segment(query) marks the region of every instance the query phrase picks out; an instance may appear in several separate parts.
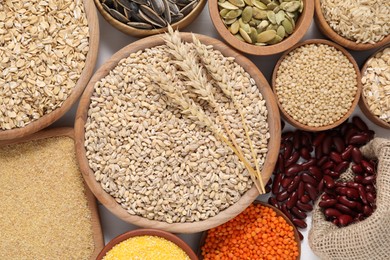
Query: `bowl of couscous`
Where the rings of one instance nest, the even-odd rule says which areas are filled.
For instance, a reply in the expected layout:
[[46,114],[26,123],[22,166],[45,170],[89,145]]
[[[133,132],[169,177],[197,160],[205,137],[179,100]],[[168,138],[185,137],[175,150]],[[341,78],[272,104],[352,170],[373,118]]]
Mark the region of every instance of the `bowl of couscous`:
[[198,260],[198,258],[192,250],[185,242],[175,235],[171,233],[156,229],[139,229],[135,230],[129,231],[112,239],[103,249],[98,256],[96,260],[127,259],[154,259],[162,260],[166,259],[185,260]]

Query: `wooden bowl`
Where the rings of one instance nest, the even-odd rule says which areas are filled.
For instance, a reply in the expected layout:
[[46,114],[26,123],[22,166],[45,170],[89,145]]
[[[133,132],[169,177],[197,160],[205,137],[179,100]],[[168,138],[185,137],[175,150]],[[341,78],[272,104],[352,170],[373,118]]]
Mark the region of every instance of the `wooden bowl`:
[[102,260],[105,255],[116,245],[130,238],[140,236],[155,236],[163,238],[175,244],[179,247],[188,255],[191,260],[198,260],[198,258],[188,244],[187,244],[181,239],[177,236],[171,233],[156,229],[138,229],[129,231],[116,237],[109,242],[103,249],[99,254],[95,260]]
[[321,9],[321,0],[315,0],[315,17],[316,23],[319,29],[325,36],[344,47],[349,49],[358,51],[367,50],[380,47],[390,42],[390,33],[383,39],[381,41],[374,44],[366,43],[357,43],[346,38],[340,35],[332,29],[325,19]]
[[[362,90],[361,97],[359,102],[359,106],[362,111],[367,118],[377,125],[384,128],[389,129],[390,129],[390,124],[382,120],[371,112],[365,96],[363,93],[363,88]],[[367,59],[364,65],[361,70],[361,74],[363,78],[363,76],[368,66],[368,61],[377,54],[387,48],[390,48],[390,45],[387,45],[382,47],[382,48],[378,50]]]
[[[108,74],[118,63],[122,59],[137,51],[164,44],[164,40],[159,36],[155,35],[137,41],[125,47],[112,56],[95,74],[90,81],[82,97],[77,111],[75,124],[76,146],[76,151],[79,164],[85,180],[94,194],[103,205],[119,218],[135,225],[147,228],[155,228],[164,230],[175,233],[193,233],[205,230],[221,224],[227,221],[237,215],[249,205],[259,194],[255,186],[250,189],[242,196],[240,200],[217,215],[206,220],[189,223],[175,223],[171,224],[164,222],[153,220],[149,220],[139,216],[130,215],[121,205],[116,202],[114,198],[103,190],[99,182],[96,181],[94,173],[89,166],[84,145],[85,135],[85,124],[87,117],[90,101],[94,88],[95,83]],[[268,153],[262,170],[263,182],[266,184],[272,174],[278,155],[280,143],[280,117],[275,98],[267,81],[262,74],[253,63],[246,58],[216,39],[201,35],[195,35],[201,42],[207,45],[213,45],[214,49],[218,50],[225,56],[229,56],[234,57],[236,62],[242,66],[246,72],[250,74],[259,87],[259,90],[266,102],[269,117],[268,118],[270,137],[268,148]],[[192,42],[192,34],[188,33],[181,33],[181,38],[185,41]]]
[[[303,130],[310,131],[322,131],[334,128],[342,123],[347,120],[354,110],[358,103],[360,97],[361,89],[361,77],[358,65],[351,54],[343,48],[337,44],[327,40],[319,39],[311,39],[298,44],[293,47],[284,53],[280,58],[275,66],[272,76],[272,88],[275,94],[279,108],[281,112],[282,117],[290,124],[296,128]],[[338,120],[332,124],[319,127],[315,127],[306,125],[299,122],[289,115],[283,107],[278,98],[275,89],[277,72],[282,61],[289,53],[297,48],[307,44],[324,44],[332,46],[343,53],[353,65],[355,71],[357,75],[357,91],[353,102],[350,108],[346,114]]]
[[[294,238],[296,242],[297,242],[299,255],[296,259],[299,260],[301,255],[301,241],[299,236],[298,231],[294,224],[291,221],[282,211],[275,207],[265,202],[259,201],[260,200],[256,200],[252,203],[256,205],[258,204],[271,208],[275,211],[277,216],[282,216],[284,220],[285,219],[287,223],[293,227],[294,233]],[[201,237],[200,239],[199,248],[197,254],[200,260],[204,259],[202,255],[202,248],[205,243],[207,236],[208,231],[204,231],[206,232],[203,232]]]
[[74,88],[69,96],[60,107],[36,120],[21,128],[16,128],[9,130],[0,130],[0,140],[5,140],[23,137],[36,132],[48,126],[63,116],[79,98],[92,75],[96,63],[99,43],[99,27],[96,9],[91,1],[87,0],[83,0],[83,4],[85,9],[89,28],[89,50],[86,59],[84,68]]
[[[99,11],[106,21],[119,30],[124,33],[133,36],[140,38],[147,36],[163,33],[167,31],[169,27],[165,27],[156,29],[138,29],[121,22],[116,19],[109,13],[104,9],[100,1],[101,0],[94,0],[96,6]],[[175,23],[171,24],[172,28],[180,30],[188,26],[201,12],[205,6],[206,0],[199,0],[197,5],[189,14],[184,17],[179,21]]]
[[220,16],[218,6],[218,0],[209,0],[208,3],[209,11],[211,19],[217,31],[222,38],[229,44],[236,49],[244,53],[255,55],[271,55],[275,54],[280,53],[290,48],[299,42],[305,34],[309,27],[313,19],[314,11],[314,4],[312,0],[303,0],[304,5],[304,9],[297,21],[295,31],[288,37],[283,40],[279,43],[273,45],[261,46],[257,46],[253,44],[246,43],[239,40],[226,28]]
[[[102,249],[104,245],[103,235],[100,223],[98,209],[96,199],[93,194],[85,183],[84,184],[85,194],[91,214],[92,232],[95,248],[92,254],[90,259],[94,260],[98,254]],[[69,137],[74,139],[74,130],[71,128],[64,127],[62,128],[55,128],[48,130],[43,130],[39,132],[33,134],[29,136],[16,139],[8,140],[4,140],[0,141],[0,146],[11,145],[28,142],[36,140],[40,140],[55,137]],[[49,158],[42,158],[43,161],[51,159]]]

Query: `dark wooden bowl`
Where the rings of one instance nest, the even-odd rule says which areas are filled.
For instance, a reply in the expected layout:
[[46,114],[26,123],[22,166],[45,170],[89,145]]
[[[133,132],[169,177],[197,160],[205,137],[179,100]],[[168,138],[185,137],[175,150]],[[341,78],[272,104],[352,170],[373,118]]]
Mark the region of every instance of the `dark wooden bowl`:
[[271,55],[275,54],[280,53],[290,48],[299,42],[305,34],[309,27],[313,19],[314,11],[314,4],[312,0],[303,0],[304,5],[304,9],[297,21],[295,31],[288,37],[283,40],[279,43],[273,45],[261,46],[257,46],[253,44],[246,43],[239,40],[226,28],[220,16],[218,6],[218,0],[209,0],[208,3],[209,11],[211,19],[217,31],[222,38],[230,45],[236,49],[244,53],[255,55]]
[[315,17],[316,23],[321,32],[328,38],[344,47],[349,49],[358,51],[367,50],[380,47],[390,42],[390,33],[383,39],[381,41],[374,44],[366,43],[357,43],[346,38],[340,35],[332,29],[325,19],[321,9],[321,0],[315,0]]

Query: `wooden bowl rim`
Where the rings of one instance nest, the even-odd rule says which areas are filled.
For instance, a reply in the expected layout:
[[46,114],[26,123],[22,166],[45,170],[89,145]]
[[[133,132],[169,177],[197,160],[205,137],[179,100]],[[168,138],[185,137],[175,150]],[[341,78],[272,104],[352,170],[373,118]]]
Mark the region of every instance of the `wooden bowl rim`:
[[198,260],[198,258],[194,252],[188,244],[183,240],[179,237],[171,233],[161,230],[150,228],[146,229],[137,229],[128,231],[112,239],[102,250],[97,257],[96,260],[101,260],[113,247],[130,238],[140,236],[154,236],[167,239],[169,241],[175,244],[185,252],[189,256],[191,260]]
[[[107,22],[117,29],[124,33],[132,36],[141,38],[142,37],[159,34],[162,33],[167,32],[168,28],[169,27],[165,27],[157,29],[138,29],[125,24],[119,21],[110,15],[103,7],[100,0],[94,0],[96,6],[100,13]],[[197,5],[190,13],[185,16],[179,21],[172,24],[170,26],[175,29],[182,29],[186,27],[200,14],[203,9],[205,5],[207,0],[199,0]]]
[[[265,202],[259,200],[255,200],[254,199],[253,204],[258,204],[271,208],[276,212],[277,216],[281,216],[285,219],[287,223],[293,227],[295,240],[297,243],[299,255],[298,254],[297,260],[299,260],[301,255],[301,241],[296,227],[288,217],[279,209]],[[207,236],[208,230],[207,230],[203,232],[200,239],[199,248],[197,253],[199,258],[199,260],[203,260],[202,254],[201,253],[201,249],[205,242]]]
[[[390,123],[388,123],[382,120],[378,117],[373,114],[369,108],[366,98],[363,92],[363,85],[362,83],[362,88],[360,101],[359,102],[359,106],[362,111],[368,119],[377,125],[383,128],[390,129]],[[371,58],[375,57],[378,53],[388,48],[390,48],[390,44],[383,46],[372,54],[371,56],[367,58],[361,70],[361,77],[363,77],[368,66],[368,62]]]
[[[339,45],[333,42],[323,39],[311,39],[300,43],[294,46],[285,52],[279,59],[277,63],[274,68],[272,75],[272,88],[276,98],[282,116],[288,123],[297,128],[303,130],[315,132],[316,131],[322,131],[334,128],[342,123],[350,117],[357,105],[360,98],[361,90],[361,77],[359,68],[354,58],[349,52]],[[356,73],[357,87],[357,91],[353,102],[350,108],[346,114],[338,120],[332,124],[324,126],[318,127],[314,127],[303,124],[294,119],[285,110],[281,104],[275,90],[276,80],[276,75],[278,70],[281,63],[288,54],[292,51],[300,47],[309,44],[325,44],[334,47],[345,55],[352,64],[354,68]]]
[[221,37],[230,45],[236,49],[244,53],[249,54],[262,56],[265,55],[271,55],[283,52],[300,41],[303,37],[309,28],[313,19],[314,13],[314,4],[312,0],[303,0],[304,4],[304,9],[298,20],[296,24],[295,31],[288,37],[283,40],[279,43],[272,45],[262,46],[258,46],[240,41],[231,34],[228,30],[223,23],[218,11],[217,0],[209,0],[208,3],[210,17],[215,28]]
[[[117,52],[107,61],[97,71],[91,79],[80,101],[76,116],[75,126],[76,146],[76,152],[81,171],[85,180],[92,191],[101,203],[116,216],[129,223],[146,228],[151,227],[156,228],[175,233],[193,233],[209,229],[229,220],[238,214],[250,204],[259,194],[257,190],[254,186],[241,196],[240,200],[215,216],[202,221],[182,223],[174,223],[170,224],[162,221],[151,220],[135,215],[131,215],[115,201],[113,197],[104,191],[96,180],[93,172],[90,168],[86,156],[86,150],[84,146],[85,125],[88,110],[95,83],[108,74],[110,70],[114,68],[122,58],[128,57],[130,53],[136,52],[150,47],[160,45],[164,43],[163,39],[159,34],[135,41]],[[271,176],[276,163],[280,144],[281,133],[280,118],[279,112],[274,95],[267,81],[255,65],[248,59],[235,51],[220,41],[207,36],[195,34],[199,40],[207,45],[212,45],[224,55],[234,57],[236,62],[242,66],[246,72],[248,72],[258,85],[260,92],[266,102],[268,113],[268,119],[270,138],[268,146],[269,147],[263,167],[263,182],[266,183]],[[179,33],[184,41],[192,41],[192,34],[188,33]]]
[[34,121],[33,121],[24,127],[7,130],[0,130],[0,140],[6,140],[23,137],[38,131],[50,125],[61,117],[69,110],[82,94],[93,72],[97,60],[97,56],[99,45],[99,24],[96,10],[90,0],[83,0],[83,4],[87,19],[89,30],[89,50],[86,57],[85,65],[79,78],[69,96],[60,107]]
[[340,35],[332,29],[325,19],[325,18],[322,12],[321,5],[321,0],[315,0],[315,19],[320,31],[333,41],[337,43],[342,46],[351,50],[359,51],[368,50],[380,47],[390,42],[390,32],[386,37],[380,41],[374,44],[368,43],[357,43],[344,37]]
[[[96,199],[86,183],[82,178],[84,189],[85,196],[88,203],[88,207],[91,213],[92,234],[95,247],[90,259],[94,260],[104,246],[103,235],[100,222],[98,207],[96,201]],[[73,128],[67,127],[61,127],[59,128],[46,129],[32,134],[28,136],[10,140],[4,140],[0,141],[0,147],[8,145],[14,145],[28,142],[41,140],[50,138],[55,137],[70,137],[73,141],[75,137]]]

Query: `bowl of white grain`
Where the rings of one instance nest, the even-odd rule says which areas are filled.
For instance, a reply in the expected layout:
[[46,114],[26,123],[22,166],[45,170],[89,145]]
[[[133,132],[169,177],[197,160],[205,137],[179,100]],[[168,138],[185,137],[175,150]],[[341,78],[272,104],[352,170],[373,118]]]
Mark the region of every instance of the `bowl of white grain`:
[[50,0],[34,1],[6,1],[0,4],[0,21],[2,25],[0,36],[2,44],[0,66],[0,82],[2,86],[0,92],[0,140],[14,139],[26,136],[46,127],[64,115],[79,98],[92,74],[96,61],[98,48],[99,30],[96,9],[91,1],[83,0],[74,1],[68,0],[60,1]]
[[116,216],[127,222],[146,228],[152,227],[175,233],[192,233],[206,230],[226,222],[244,210],[260,193],[264,193],[264,185],[271,176],[278,155],[280,136],[280,119],[278,109],[271,89],[264,77],[254,64],[221,42],[206,36],[171,31],[163,36],[151,36],[132,43],[116,53],[95,73],[82,96],[76,117],[75,128],[77,157],[84,179],[99,201]]

